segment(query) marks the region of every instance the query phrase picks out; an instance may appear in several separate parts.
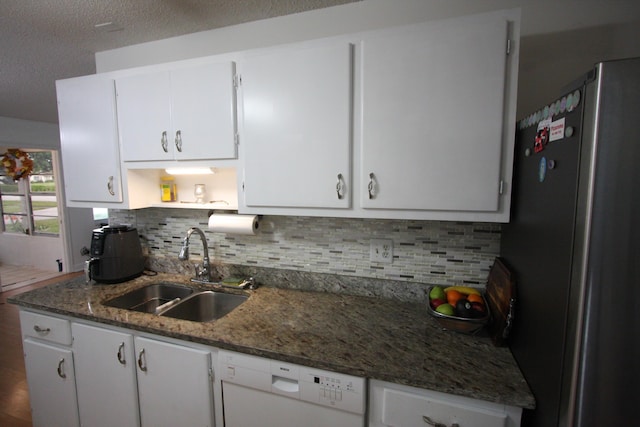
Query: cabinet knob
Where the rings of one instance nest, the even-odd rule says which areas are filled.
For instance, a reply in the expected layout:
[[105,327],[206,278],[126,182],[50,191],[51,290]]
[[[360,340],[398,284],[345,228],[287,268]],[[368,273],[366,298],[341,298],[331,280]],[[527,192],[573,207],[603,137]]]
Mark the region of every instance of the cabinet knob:
[[181,132],[179,129],[176,133],[175,142],[176,150],[177,148],[178,152],[182,152],[182,143]]
[[165,131],[163,131],[161,137],[161,146],[162,148],[165,153],[168,153],[168,143],[167,132]]
[[336,189],[338,199],[342,199],[344,198],[345,186],[343,175],[339,173],[337,176],[337,180]]

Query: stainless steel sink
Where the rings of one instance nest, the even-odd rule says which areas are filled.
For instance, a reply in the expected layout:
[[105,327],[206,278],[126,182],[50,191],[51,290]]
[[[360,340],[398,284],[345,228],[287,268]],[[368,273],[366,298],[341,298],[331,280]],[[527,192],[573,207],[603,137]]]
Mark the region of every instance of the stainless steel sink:
[[129,292],[125,294],[107,301],[103,304],[108,306],[136,311],[150,313],[156,313],[164,308],[176,303],[194,293],[193,289],[176,284],[162,282],[149,285]]
[[245,301],[248,297],[244,295],[226,293],[210,291],[203,291],[190,296],[160,314],[163,316],[199,322],[205,322],[221,318],[230,312]]
[[177,284],[162,282],[148,285],[102,303],[107,306],[148,313],[175,318],[200,322],[206,322],[223,317],[249,298],[245,295],[211,291],[197,291],[191,288]]

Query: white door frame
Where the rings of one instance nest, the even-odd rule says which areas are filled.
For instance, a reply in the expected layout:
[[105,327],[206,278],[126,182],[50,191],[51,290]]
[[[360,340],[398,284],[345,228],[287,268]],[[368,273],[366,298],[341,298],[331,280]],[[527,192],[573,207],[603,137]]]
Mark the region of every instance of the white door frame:
[[91,229],[95,228],[92,209],[72,209],[66,207],[65,198],[63,173],[60,158],[60,141],[58,126],[54,124],[9,118],[0,116],[0,154],[8,148],[17,148],[39,150],[49,150],[53,152],[52,160],[56,186],[56,196],[58,200],[58,213],[60,224],[59,237],[23,235],[11,233],[0,233],[0,262],[8,264],[31,266],[47,271],[58,271],[57,259],[62,260],[64,272],[80,271],[83,267],[85,257],[80,254],[81,247],[90,245]]

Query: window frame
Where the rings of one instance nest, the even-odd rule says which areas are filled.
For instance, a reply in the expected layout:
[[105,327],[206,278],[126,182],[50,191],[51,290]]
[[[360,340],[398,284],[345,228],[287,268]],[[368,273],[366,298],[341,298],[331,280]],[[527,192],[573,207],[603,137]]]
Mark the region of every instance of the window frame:
[[[18,191],[14,192],[3,192],[0,186],[0,232],[17,235],[23,234],[31,236],[60,238],[61,223],[60,202],[57,189],[58,183],[56,180],[56,169],[55,165],[57,152],[55,150],[37,149],[20,149],[27,153],[46,152],[50,154],[51,170],[43,173],[37,173],[41,171],[35,171],[29,177],[14,181],[18,187]],[[45,196],[54,197],[55,201],[55,206],[57,211],[55,216],[47,215],[38,215],[38,210],[33,209],[34,196]],[[31,180],[31,176],[46,175],[51,177],[51,181],[56,185],[53,191],[36,192],[32,191],[33,182]],[[58,223],[58,232],[48,232],[38,231],[36,217],[41,217],[55,219]],[[4,203],[7,197],[13,197],[21,198],[22,208],[19,213],[4,213]],[[19,222],[23,225],[26,219],[27,227],[22,226],[22,232],[16,230],[8,229],[5,218],[10,216],[16,216],[22,218]],[[4,168],[0,167],[0,176],[10,182],[12,179],[5,172]]]

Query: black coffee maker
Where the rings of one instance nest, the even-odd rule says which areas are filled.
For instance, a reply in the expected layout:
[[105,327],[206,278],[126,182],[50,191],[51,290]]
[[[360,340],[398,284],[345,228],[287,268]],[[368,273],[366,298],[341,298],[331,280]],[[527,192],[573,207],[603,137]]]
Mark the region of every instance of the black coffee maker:
[[141,275],[144,270],[144,260],[138,234],[135,228],[125,225],[111,225],[92,230],[90,254],[90,259],[85,262],[85,273],[87,281],[93,280],[99,283],[112,284],[131,280]]

